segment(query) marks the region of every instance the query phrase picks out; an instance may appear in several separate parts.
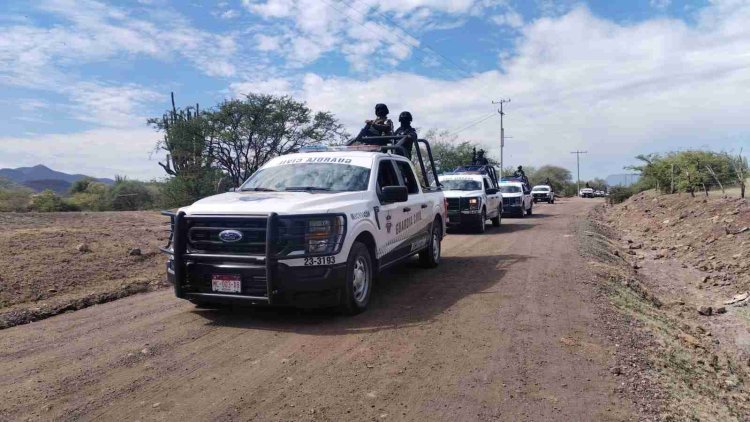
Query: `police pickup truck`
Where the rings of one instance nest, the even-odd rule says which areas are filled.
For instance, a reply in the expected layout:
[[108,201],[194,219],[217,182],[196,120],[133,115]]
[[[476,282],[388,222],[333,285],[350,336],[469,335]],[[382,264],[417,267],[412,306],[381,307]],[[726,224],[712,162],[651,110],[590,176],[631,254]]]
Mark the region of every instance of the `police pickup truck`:
[[535,204],[536,202],[543,201],[553,205],[555,199],[555,195],[554,190],[551,185],[537,185],[532,188],[533,200]]
[[526,182],[520,178],[504,177],[499,184],[499,189],[502,194],[503,200],[503,213],[515,215],[521,217],[528,215],[532,215],[533,209],[533,201],[530,188]]
[[[417,254],[425,268],[439,265],[447,215],[445,199],[436,176],[431,183],[418,181],[412,164],[408,159],[376,146],[327,148],[277,157],[271,160],[234,191],[209,197],[171,213],[172,233],[169,245],[161,250],[170,255],[166,272],[177,296],[199,305],[242,303],[262,305],[288,305],[304,307],[339,306],[352,315],[365,310],[369,302],[375,275],[381,270]],[[437,175],[427,141],[418,140],[426,145],[433,173]],[[418,150],[423,175],[428,174]]]
[[439,176],[448,205],[448,226],[470,227],[480,233],[485,232],[486,219],[491,219],[493,226],[500,227],[503,207],[502,196],[498,189],[494,168],[487,166],[464,166],[456,169],[452,172]]

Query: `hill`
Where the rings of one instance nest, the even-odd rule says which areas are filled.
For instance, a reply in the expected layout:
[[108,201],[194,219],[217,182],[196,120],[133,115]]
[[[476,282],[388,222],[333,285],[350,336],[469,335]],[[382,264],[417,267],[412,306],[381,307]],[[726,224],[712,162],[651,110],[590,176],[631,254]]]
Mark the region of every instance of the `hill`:
[[[82,174],[70,174],[53,170],[43,165],[38,165],[31,167],[21,167],[13,169],[9,168],[0,169],[0,177],[16,184],[25,186],[39,192],[48,189],[52,190],[58,193],[65,193],[75,181],[89,177]],[[107,178],[94,178],[100,182],[110,184],[114,183],[114,180]]]

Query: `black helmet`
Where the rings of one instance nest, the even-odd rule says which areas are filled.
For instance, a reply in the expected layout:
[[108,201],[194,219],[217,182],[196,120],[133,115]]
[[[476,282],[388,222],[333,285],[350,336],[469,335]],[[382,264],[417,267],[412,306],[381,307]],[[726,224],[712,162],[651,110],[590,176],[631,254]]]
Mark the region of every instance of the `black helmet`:
[[412,121],[412,117],[411,113],[407,111],[404,111],[400,113],[398,121],[402,123],[411,123]]
[[483,156],[485,153],[486,152],[482,149],[481,148],[478,152],[478,155]]
[[384,117],[388,115],[389,113],[388,107],[384,104],[380,103],[375,105],[375,112],[376,116],[380,117]]
[[522,166],[520,164],[518,167],[519,172],[520,171],[522,170]]

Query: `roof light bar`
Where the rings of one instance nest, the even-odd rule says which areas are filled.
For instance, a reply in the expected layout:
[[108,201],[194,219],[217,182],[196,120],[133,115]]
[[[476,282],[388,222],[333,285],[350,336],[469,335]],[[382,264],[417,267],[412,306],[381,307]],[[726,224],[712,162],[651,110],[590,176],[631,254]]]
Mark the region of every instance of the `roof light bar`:
[[345,151],[357,151],[376,152],[380,150],[380,146],[376,145],[356,145],[352,146],[308,146],[300,148],[299,152],[303,153],[322,152]]

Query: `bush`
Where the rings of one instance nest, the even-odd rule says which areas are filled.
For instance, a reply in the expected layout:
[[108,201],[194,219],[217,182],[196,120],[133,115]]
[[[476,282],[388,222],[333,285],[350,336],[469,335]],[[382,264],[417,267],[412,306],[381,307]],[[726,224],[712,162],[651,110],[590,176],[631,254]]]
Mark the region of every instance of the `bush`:
[[615,187],[611,187],[609,191],[609,195],[608,200],[610,204],[618,204],[623,202],[633,195],[639,191],[634,187],[627,187],[617,186]]
[[109,187],[106,184],[89,180],[83,183],[75,182],[71,190],[72,195],[67,201],[78,209],[90,211],[104,211],[112,209]]
[[72,211],[77,210],[75,206],[66,202],[51,190],[46,190],[32,197],[31,206],[31,210],[41,212],[51,212]]
[[202,198],[216,194],[221,177],[219,172],[205,174],[200,176],[192,177],[182,175],[171,178],[161,185],[160,190],[160,200],[157,205],[165,209],[176,208],[189,205]]
[[17,189],[0,189],[0,212],[24,212],[28,211],[31,204],[31,197],[34,192],[28,189],[19,188]]
[[145,183],[140,181],[128,180],[117,176],[115,184],[110,191],[111,205],[112,209],[117,211],[138,210],[153,208],[154,202],[150,192]]

